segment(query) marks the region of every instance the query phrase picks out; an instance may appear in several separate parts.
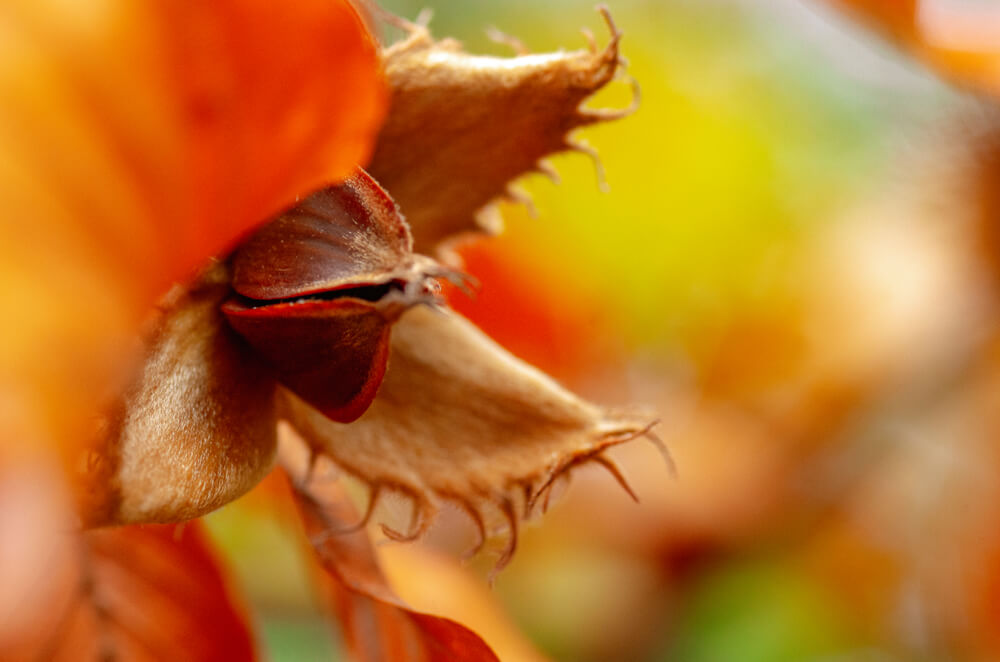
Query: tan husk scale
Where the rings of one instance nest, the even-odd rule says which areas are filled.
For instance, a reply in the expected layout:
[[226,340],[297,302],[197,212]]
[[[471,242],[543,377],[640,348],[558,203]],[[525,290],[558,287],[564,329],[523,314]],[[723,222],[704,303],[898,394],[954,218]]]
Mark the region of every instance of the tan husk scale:
[[425,531],[443,500],[459,506],[472,518],[485,542],[487,523],[500,519],[507,523],[508,543],[498,563],[499,568],[508,561],[516,546],[518,518],[530,516],[539,498],[570,468],[585,461],[595,460],[621,479],[612,461],[601,454],[608,448],[650,432],[646,419],[613,415],[574,396],[539,371],[511,356],[465,319],[447,310],[420,306],[403,315],[392,332],[390,366],[372,406],[357,421],[345,425],[331,421],[287,391],[281,390],[279,412],[314,448],[332,458],[337,465],[370,484],[370,502],[365,516],[370,518],[381,495],[392,490],[412,498],[415,517],[408,532],[382,528],[393,539],[414,539]]
[[639,101],[636,86],[634,104],[626,109],[588,109],[581,104],[623,71],[624,64],[618,49],[621,36],[605,7],[600,9],[612,35],[607,47],[599,50],[589,35],[590,49],[542,54],[525,54],[510,58],[468,55],[454,39],[433,40],[426,27],[402,22],[409,36],[384,51],[385,72],[391,88],[390,112],[381,131],[368,171],[393,195],[409,222],[417,251],[428,254],[446,247],[447,243],[469,232],[499,232],[498,216],[490,204],[500,197],[522,199],[512,182],[526,173],[537,172],[556,177],[545,156],[568,150],[579,151],[597,160],[593,149],[569,136],[574,129],[630,115]]

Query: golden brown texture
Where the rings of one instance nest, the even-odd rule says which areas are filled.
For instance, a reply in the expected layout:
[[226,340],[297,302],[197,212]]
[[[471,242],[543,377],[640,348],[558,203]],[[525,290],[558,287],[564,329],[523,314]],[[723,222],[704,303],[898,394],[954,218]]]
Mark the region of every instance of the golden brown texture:
[[393,195],[410,224],[417,252],[430,253],[456,234],[495,229],[486,208],[498,196],[518,196],[508,186],[514,179],[530,172],[551,172],[543,157],[569,149],[593,153],[586,146],[573,142],[568,134],[576,128],[628,115],[631,111],[581,109],[582,102],[613,79],[623,65],[617,48],[621,36],[605,12],[613,36],[606,48],[519,56],[511,58],[469,55],[453,40],[434,41],[426,28],[411,24],[409,37],[384,51],[384,67],[391,91],[390,112],[378,138],[369,171]]
[[332,422],[286,391],[280,401],[281,413],[315,448],[319,448],[343,468],[371,485],[373,506],[383,490],[399,492],[413,499],[414,517],[411,530],[403,533],[385,529],[390,538],[414,538],[425,530],[442,501],[454,502],[470,515],[485,538],[488,523],[505,522],[510,540],[497,566],[505,564],[515,549],[518,519],[529,516],[552,486],[574,466],[589,461],[597,462],[621,479],[615,465],[601,453],[608,448],[648,433],[648,424],[636,417],[613,415],[574,396],[545,375],[510,355],[463,318],[442,310],[418,307],[404,314],[393,331],[389,368],[371,408],[355,422],[345,426]]
[[149,341],[143,369],[110,422],[104,447],[93,456],[98,460],[85,479],[96,501],[85,518],[91,524],[183,521],[205,514],[251,489],[271,468],[275,446],[274,379],[261,361],[227,325],[218,306],[230,292],[225,268],[219,264],[167,311]]
[[270,469],[275,440],[274,400],[276,379],[336,421],[352,421],[369,406],[385,371],[390,327],[404,310],[420,301],[433,301],[435,287],[426,271],[438,268],[432,260],[411,254],[409,233],[390,198],[362,171],[343,184],[325,189],[262,227],[232,260],[242,278],[235,283],[243,292],[261,296],[293,296],[287,299],[253,300],[234,292],[230,263],[217,263],[193,286],[170,303],[147,340],[141,373],[121,400],[98,446],[82,461],[85,498],[82,513],[86,525],[181,521],[200,516],[238,497],[255,485]]

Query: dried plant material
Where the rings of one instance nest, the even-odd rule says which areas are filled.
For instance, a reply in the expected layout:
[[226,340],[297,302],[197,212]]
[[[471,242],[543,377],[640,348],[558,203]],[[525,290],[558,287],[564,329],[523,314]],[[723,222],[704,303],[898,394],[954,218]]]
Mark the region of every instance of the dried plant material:
[[[0,70],[0,87],[12,101],[0,110],[0,151],[13,156],[0,167],[0,188],[12,218],[38,221],[0,229],[0,250],[4,304],[22,317],[0,346],[0,373],[13,375],[15,402],[29,402],[38,438],[67,449],[84,484],[83,526],[191,520],[239,496],[263,478],[274,462],[277,393],[334,428],[362,414],[375,397],[390,352],[389,327],[411,306],[435,301],[440,266],[413,254],[411,235],[388,194],[362,172],[340,187],[318,192],[247,240],[231,261],[212,262],[197,280],[195,271],[298,196],[343,177],[367,152],[382,112],[376,51],[349,4],[335,0],[303,0],[290,9],[255,0],[222,0],[213,4],[103,1],[79,14],[58,3],[17,1],[0,11],[13,66]],[[467,367],[443,360],[444,377],[418,360],[425,329],[418,323],[399,352],[400,370],[386,414],[438,404],[408,446],[404,429],[415,413],[388,423],[374,450],[399,448],[381,468],[368,449],[356,447],[374,428],[364,423],[339,460],[373,481],[372,510],[382,488],[410,492],[421,519],[399,539],[420,534],[441,499],[459,502],[484,529],[494,514],[509,522],[511,541],[500,566],[514,550],[518,519],[575,465],[592,459],[625,483],[602,449],[645,432],[637,423],[613,421],[482,342],[462,322],[444,337]],[[427,207],[430,232],[447,238],[498,194],[517,196],[507,183],[523,171],[545,171],[544,154],[566,149],[588,152],[567,137],[572,129],[625,113],[581,110],[580,103],[620,70],[615,27],[605,50],[482,61],[416,35],[388,57],[414,91],[415,76],[434,82],[440,58],[460,84],[429,86],[435,105],[464,88],[475,121],[528,104],[533,114],[502,116],[483,145],[476,129],[461,136],[411,116],[412,136],[388,169],[419,215]],[[84,532],[58,551],[70,572],[65,611],[51,612],[46,635],[27,647],[28,659],[253,659],[253,642],[195,528],[153,526]],[[345,587],[351,631],[369,659],[496,660],[476,634],[449,621],[405,610],[367,565],[372,550],[330,537],[317,541],[320,556]],[[180,281],[148,328],[141,365],[119,364],[132,379],[99,426],[88,426],[116,381],[89,370],[106,356],[120,356],[152,302]],[[444,160],[428,152],[437,179],[404,188],[423,133],[446,147]],[[482,448],[467,476],[449,455],[480,432]],[[335,521],[311,494],[303,516],[327,534]],[[466,170],[459,153],[498,161],[496,169]],[[74,439],[97,435],[97,446],[79,455]],[[457,397],[456,416],[445,411],[436,395]],[[507,448],[499,426],[524,435]],[[495,408],[482,425],[465,419],[490,407]],[[451,424],[457,437],[430,438]],[[376,624],[362,621],[365,612],[379,612]],[[493,70],[477,83],[475,66]]]
[[498,658],[476,633],[451,620],[414,611],[406,606],[389,587],[365,531],[331,535],[331,531],[344,531],[357,517],[343,488],[337,483],[321,479],[309,471],[309,460],[306,448],[300,441],[289,438],[281,441],[281,461],[291,475],[295,500],[305,528],[323,572],[319,579],[333,610],[337,613],[344,639],[353,659],[359,662],[498,662]]
[[136,662],[157,662],[163,660],[252,662],[256,657],[245,611],[235,599],[197,523],[183,525],[129,527],[87,532],[66,541],[74,554],[60,558],[67,572],[59,574],[64,596],[54,608],[29,629],[31,636],[22,638],[16,647],[4,648],[0,654],[6,662],[102,662],[109,659]]
[[335,424],[288,392],[279,399],[280,413],[315,447],[330,456],[340,467],[369,483],[373,502],[384,491],[397,491],[413,499],[414,517],[410,531],[399,532],[383,527],[388,536],[401,540],[416,537],[425,530],[442,501],[454,502],[471,516],[485,539],[488,523],[504,521],[509,538],[497,568],[509,561],[516,545],[518,521],[542,505],[555,483],[577,465],[592,461],[613,468],[601,453],[611,447],[649,433],[649,424],[632,416],[614,416],[573,396],[545,375],[510,355],[463,318],[441,310],[419,307],[404,314],[393,331],[389,369],[371,408],[352,425]]
[[469,55],[453,40],[434,41],[426,28],[408,23],[409,37],[385,50],[383,63],[392,94],[389,115],[379,136],[369,171],[395,197],[412,228],[416,251],[429,253],[459,233],[490,230],[488,204],[499,196],[517,197],[509,183],[525,173],[550,171],[543,158],[553,153],[574,149],[592,155],[592,150],[568,137],[573,129],[625,116],[634,110],[593,110],[580,107],[582,102],[613,79],[623,65],[617,48],[621,36],[605,8],[602,12],[612,33],[610,43],[601,51],[592,42],[589,50],[501,58]]
[[105,430],[105,447],[92,453],[85,482],[94,491],[84,515],[87,524],[165,522],[186,520],[205,514],[243,494],[256,484],[271,467],[275,445],[274,380],[269,370],[227,325],[218,307],[230,293],[225,267],[218,265],[167,311],[150,339],[142,373],[125,397]]
[[419,302],[432,300],[437,289],[430,276],[443,272],[432,260],[412,254],[410,233],[391,198],[361,169],[340,185],[319,191],[263,227],[234,253],[232,260],[234,295],[222,306],[229,323],[264,357],[282,382],[334,421],[348,422],[358,417],[369,405],[385,371],[390,326],[406,308]]

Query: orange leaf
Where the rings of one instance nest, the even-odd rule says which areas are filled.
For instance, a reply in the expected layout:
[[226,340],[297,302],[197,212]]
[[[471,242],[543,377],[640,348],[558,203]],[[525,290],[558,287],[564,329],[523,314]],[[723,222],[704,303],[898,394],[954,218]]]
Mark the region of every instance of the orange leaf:
[[917,15],[919,0],[833,0],[837,4],[842,5],[865,16],[897,39],[906,40],[912,39],[917,30]]
[[[0,84],[5,100],[0,123],[4,143],[14,151],[14,174],[39,176],[27,194],[55,198],[40,210],[63,214],[32,214],[34,220],[77,229],[81,246],[98,250],[103,260],[127,266],[160,293],[171,281],[189,276],[207,257],[222,252],[236,237],[309,191],[346,175],[367,154],[378,123],[381,93],[374,47],[348,2],[306,0],[285,8],[263,0],[224,0],[212,3],[134,2],[112,0],[72,14],[55,2],[16,1],[5,10],[14,28],[11,48],[21,58],[5,67]],[[3,177],[0,183],[11,185],[14,177]]]
[[383,95],[375,47],[347,0],[304,0],[290,4],[256,0],[193,2],[116,0],[69,4],[52,0],[12,0],[0,6],[0,193],[6,209],[0,223],[0,309],[17,322],[0,327],[0,400],[12,399],[55,437],[74,438],[106,388],[140,317],[173,281],[189,278],[209,257],[225,250],[242,234],[303,194],[341,177],[367,155],[380,120]]
[[[0,643],[5,660],[62,660],[82,662],[112,659],[139,662],[148,660],[223,661],[247,661],[255,659],[253,640],[242,608],[235,602],[197,523],[183,525],[127,527],[87,532],[75,540],[64,539],[61,549],[53,550],[49,557],[59,562],[35,582],[43,589],[53,590],[61,597],[49,601],[47,612],[34,611],[36,618],[14,633],[18,638]],[[22,608],[31,609],[35,592],[29,595],[0,596],[0,605],[10,598],[21,598]]]
[[498,658],[478,635],[460,624],[447,618],[420,613],[408,608],[396,595],[386,581],[364,529],[344,532],[358,517],[339,483],[307,475],[305,447],[292,439],[283,439],[279,451],[283,464],[292,475],[292,490],[308,536],[313,545],[318,561],[326,572],[324,586],[341,625],[346,642],[354,658],[359,662],[498,662]]

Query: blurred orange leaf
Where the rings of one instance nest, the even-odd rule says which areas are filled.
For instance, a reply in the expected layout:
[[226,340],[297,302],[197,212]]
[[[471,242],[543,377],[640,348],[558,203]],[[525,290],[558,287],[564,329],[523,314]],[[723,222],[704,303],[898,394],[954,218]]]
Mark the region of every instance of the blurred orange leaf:
[[312,189],[346,175],[367,154],[379,122],[382,93],[374,46],[348,2],[308,0],[287,8],[259,0],[200,3],[113,1],[72,12],[55,2],[12,2],[4,11],[11,27],[8,56],[0,83],[4,104],[0,124],[4,146],[11,147],[15,171],[0,180],[5,189],[20,175],[38,174],[37,183],[13,199],[21,203],[30,194],[54,195],[51,206],[33,209],[32,220],[77,227],[82,247],[98,248],[104,261],[126,261],[136,275],[148,276],[155,294],[231,244],[237,236]]
[[507,233],[495,237],[455,245],[455,251],[462,261],[465,270],[480,282],[479,290],[471,297],[446,284],[447,299],[454,310],[471,320],[493,339],[517,357],[560,379],[569,379],[593,373],[598,366],[617,365],[622,359],[621,348],[614,345],[619,332],[616,304],[604,301],[596,294],[579,285],[577,275],[545,256],[531,254],[523,238]]
[[4,660],[71,660],[75,662],[112,659],[139,662],[150,660],[221,661],[247,661],[255,659],[254,646],[243,608],[235,601],[197,522],[183,525],[128,527],[90,531],[49,554],[58,563],[43,577],[38,577],[39,584],[57,583],[58,599],[50,601],[51,608],[20,628],[13,641],[0,642]]
[[840,4],[865,15],[897,38],[904,39],[912,39],[917,30],[917,13],[919,0],[834,0],[835,3]]
[[306,0],[288,6],[259,0],[225,0],[209,3],[116,0],[68,5],[54,0],[13,0],[0,6],[0,195],[6,206],[0,225],[0,307],[19,320],[0,329],[0,402],[13,411],[28,413],[58,437],[73,437],[114,375],[107,375],[125,352],[125,340],[152,303],[175,281],[186,279],[210,257],[227,249],[239,236],[303,194],[343,176],[367,156],[380,121],[384,94],[375,47],[348,1]]

